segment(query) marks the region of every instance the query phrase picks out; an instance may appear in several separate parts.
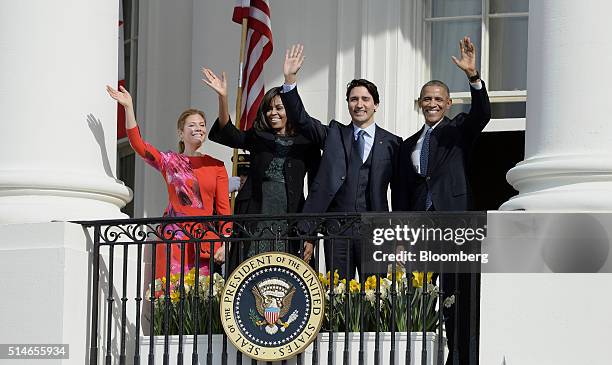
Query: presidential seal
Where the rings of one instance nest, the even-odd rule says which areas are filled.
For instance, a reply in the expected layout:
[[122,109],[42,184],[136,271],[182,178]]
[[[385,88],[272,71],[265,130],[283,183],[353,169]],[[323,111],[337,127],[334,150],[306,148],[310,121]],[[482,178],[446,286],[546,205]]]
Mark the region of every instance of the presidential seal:
[[316,337],[322,324],[324,313],[324,290],[315,271],[301,259],[289,254],[278,252],[269,252],[252,257],[243,262],[229,277],[221,295],[221,314],[224,330],[231,342],[246,355],[254,359],[264,361],[275,361],[290,358],[304,351]]

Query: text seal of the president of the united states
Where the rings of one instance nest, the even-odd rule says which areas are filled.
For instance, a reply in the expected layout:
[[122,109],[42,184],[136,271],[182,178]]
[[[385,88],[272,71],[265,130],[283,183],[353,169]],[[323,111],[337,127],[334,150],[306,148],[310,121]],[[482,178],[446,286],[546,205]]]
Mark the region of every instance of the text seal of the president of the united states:
[[252,358],[263,361],[273,361],[286,359],[303,352],[316,337],[321,327],[324,314],[324,289],[318,278],[318,274],[308,265],[298,257],[280,252],[268,252],[249,258],[239,265],[229,277],[221,295],[221,318],[225,332],[232,343],[245,354]]

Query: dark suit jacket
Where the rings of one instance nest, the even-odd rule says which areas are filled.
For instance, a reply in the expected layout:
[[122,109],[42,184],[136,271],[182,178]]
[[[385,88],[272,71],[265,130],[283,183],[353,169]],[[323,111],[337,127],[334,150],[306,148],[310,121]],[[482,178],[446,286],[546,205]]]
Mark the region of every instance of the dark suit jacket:
[[[317,213],[326,212],[337,192],[343,183],[347,172],[353,140],[353,125],[345,125],[333,120],[326,126],[316,119],[309,116],[305,110],[296,88],[289,92],[280,94],[289,119],[295,123],[298,129],[305,137],[318,144],[323,151],[320,166],[305,202],[303,212],[308,213]],[[394,157],[401,142],[401,138],[377,126],[372,149],[372,166],[370,170],[369,185],[372,211],[388,211],[387,190],[392,181]],[[392,194],[397,189],[392,188]]]
[[471,108],[469,113],[461,113],[452,119],[445,117],[434,129],[431,134],[427,176],[423,177],[416,172],[411,159],[411,155],[422,132],[423,128],[402,143],[397,161],[398,167],[398,184],[403,189],[394,195],[393,210],[407,211],[423,210],[425,205],[426,189],[430,189],[434,208],[438,211],[463,211],[471,209],[471,193],[466,174],[467,167],[470,161],[470,153],[477,138],[491,118],[491,110],[488,95],[483,81],[481,90],[471,88]]

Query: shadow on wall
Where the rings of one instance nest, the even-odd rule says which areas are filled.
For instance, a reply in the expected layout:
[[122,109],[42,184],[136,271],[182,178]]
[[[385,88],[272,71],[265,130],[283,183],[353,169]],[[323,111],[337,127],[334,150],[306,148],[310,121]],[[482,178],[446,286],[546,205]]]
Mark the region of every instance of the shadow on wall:
[[96,118],[93,114],[87,114],[87,122],[90,129],[95,139],[99,146],[103,164],[105,172],[109,177],[115,179],[113,175],[111,165],[108,156],[105,140],[105,136],[103,126],[100,120]]

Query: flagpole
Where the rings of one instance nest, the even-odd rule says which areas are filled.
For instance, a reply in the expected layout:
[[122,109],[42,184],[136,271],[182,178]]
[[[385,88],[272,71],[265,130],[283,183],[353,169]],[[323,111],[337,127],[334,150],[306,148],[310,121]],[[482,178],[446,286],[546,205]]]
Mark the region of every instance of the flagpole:
[[[244,65],[245,49],[247,34],[248,17],[244,17],[242,20],[242,26],[241,39],[239,65],[239,76],[237,89],[236,104],[236,128],[240,130],[242,96],[242,92]],[[232,164],[232,176],[237,176],[238,154],[238,149],[234,147],[233,151]],[[235,200],[236,193],[232,191],[231,198],[231,209],[232,213],[234,212]]]

